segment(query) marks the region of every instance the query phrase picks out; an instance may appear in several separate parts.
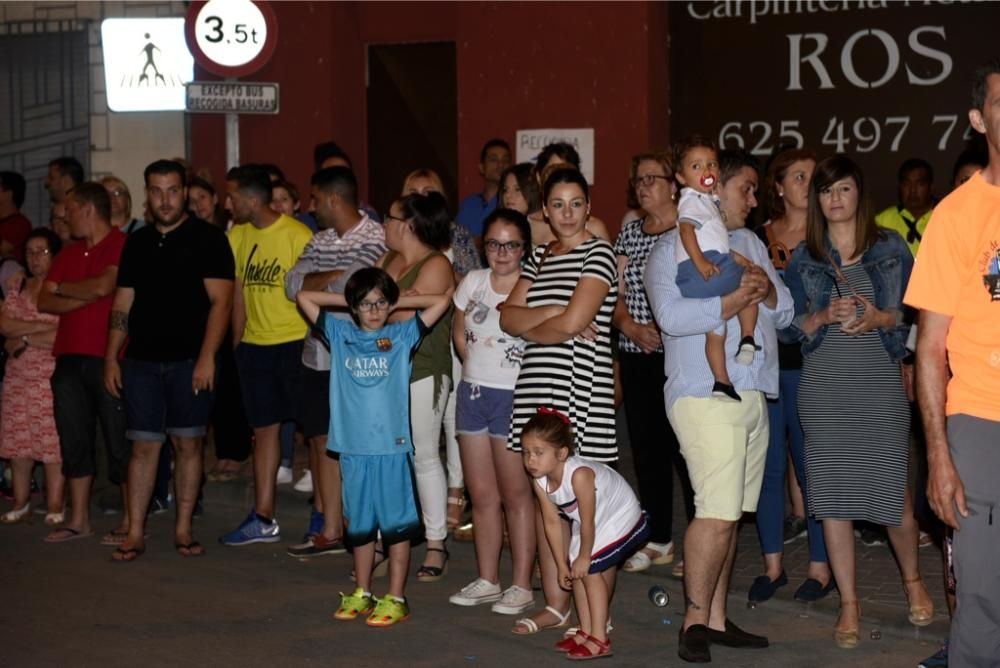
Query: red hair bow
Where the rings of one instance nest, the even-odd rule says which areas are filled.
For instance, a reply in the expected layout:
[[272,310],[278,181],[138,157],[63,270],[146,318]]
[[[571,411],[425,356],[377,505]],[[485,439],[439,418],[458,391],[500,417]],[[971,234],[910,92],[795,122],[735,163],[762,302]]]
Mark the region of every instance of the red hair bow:
[[538,408],[537,412],[538,414],[553,415],[558,418],[563,422],[568,425],[571,423],[568,417],[556,409],[548,407],[543,406]]

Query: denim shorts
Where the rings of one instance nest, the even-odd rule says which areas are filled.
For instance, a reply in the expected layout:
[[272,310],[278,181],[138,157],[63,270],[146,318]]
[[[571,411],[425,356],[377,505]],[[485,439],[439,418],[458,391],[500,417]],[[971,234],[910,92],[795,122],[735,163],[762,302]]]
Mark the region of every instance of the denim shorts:
[[456,389],[457,402],[456,407],[456,433],[468,435],[488,434],[492,438],[507,439],[510,429],[514,391],[483,386],[469,383],[463,380]]
[[303,340],[299,340],[286,343],[266,346],[246,343],[240,343],[235,350],[235,354],[244,400],[245,411],[249,424],[256,428],[274,425],[284,421],[297,419],[300,411],[297,406],[298,396],[301,386]]
[[388,545],[416,538],[423,534],[418,514],[412,458],[410,453],[386,455],[359,455],[341,454],[340,459],[345,537],[349,546],[354,547],[373,542],[380,532],[383,544]]
[[743,272],[743,268],[732,258],[731,254],[721,254],[717,251],[708,251],[703,254],[707,260],[717,266],[721,272],[706,281],[690,259],[680,263],[677,268],[676,283],[683,297],[688,298],[705,298],[720,297],[728,294],[739,288]]
[[200,391],[196,395],[192,388],[192,377],[195,364],[194,360],[160,362],[126,359],[121,361],[123,390],[122,395],[126,411],[127,430],[126,435],[131,441],[154,442],[164,442],[168,434],[183,438],[196,438],[205,435],[214,402],[214,393],[210,391]]

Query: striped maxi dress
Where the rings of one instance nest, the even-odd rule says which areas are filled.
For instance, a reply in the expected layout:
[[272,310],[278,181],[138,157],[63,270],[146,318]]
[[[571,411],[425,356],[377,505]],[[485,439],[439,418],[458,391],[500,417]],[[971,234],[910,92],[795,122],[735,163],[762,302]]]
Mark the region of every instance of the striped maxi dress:
[[[901,379],[899,363],[891,360],[875,329],[853,338],[842,333],[838,322],[830,325],[820,346],[804,359],[798,403],[800,417],[805,434],[805,463],[810,514],[818,519],[865,520],[882,525],[897,526],[901,524],[908,464],[910,408]],[[851,288],[874,303],[874,291],[869,277],[860,262],[841,269],[850,286],[839,283],[843,295],[851,295]]]

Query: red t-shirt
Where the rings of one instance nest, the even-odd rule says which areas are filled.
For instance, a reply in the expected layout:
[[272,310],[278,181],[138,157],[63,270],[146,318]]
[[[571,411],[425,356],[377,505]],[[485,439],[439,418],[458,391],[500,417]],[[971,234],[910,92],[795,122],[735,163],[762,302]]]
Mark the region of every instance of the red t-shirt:
[[[113,290],[109,295],[97,301],[61,315],[53,349],[54,356],[72,354],[104,357],[107,340],[109,318],[114,296]],[[118,267],[126,235],[113,228],[99,243],[89,249],[83,241],[73,243],[64,249],[56,256],[45,282],[68,283],[97,277],[110,267]]]
[[23,266],[25,262],[24,251],[24,243],[32,228],[30,221],[20,213],[16,213],[0,220],[0,239],[8,242],[13,246],[14,252],[13,256]]

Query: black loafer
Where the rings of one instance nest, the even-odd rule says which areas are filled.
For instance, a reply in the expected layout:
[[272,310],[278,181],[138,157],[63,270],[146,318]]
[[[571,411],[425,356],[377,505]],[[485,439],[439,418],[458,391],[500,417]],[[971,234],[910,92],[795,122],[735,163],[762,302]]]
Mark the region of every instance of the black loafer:
[[711,631],[704,625],[698,624],[690,626],[686,631],[682,628],[679,634],[678,655],[682,660],[694,663],[707,663],[712,661],[709,646],[709,635]]
[[707,634],[709,642],[732,648],[765,648],[769,646],[769,642],[766,637],[749,633],[739,628],[727,618],[725,622],[725,631],[720,631],[709,628]]
[[827,585],[823,586],[819,581],[813,578],[807,578],[797,590],[794,596],[795,600],[806,602],[813,602],[822,599],[836,587],[835,580],[831,577]]
[[756,603],[764,602],[770,599],[776,592],[781,587],[787,584],[788,580],[786,573],[783,570],[777,580],[771,581],[767,575],[758,576],[753,582],[748,593],[748,601]]

